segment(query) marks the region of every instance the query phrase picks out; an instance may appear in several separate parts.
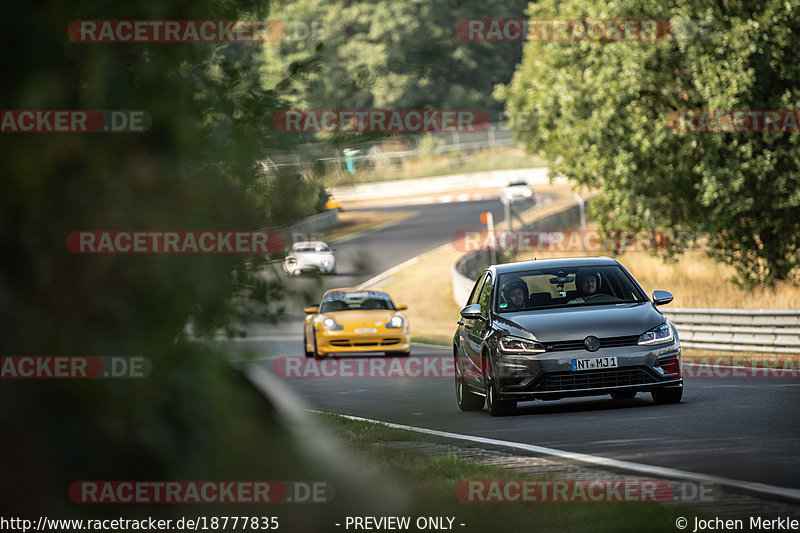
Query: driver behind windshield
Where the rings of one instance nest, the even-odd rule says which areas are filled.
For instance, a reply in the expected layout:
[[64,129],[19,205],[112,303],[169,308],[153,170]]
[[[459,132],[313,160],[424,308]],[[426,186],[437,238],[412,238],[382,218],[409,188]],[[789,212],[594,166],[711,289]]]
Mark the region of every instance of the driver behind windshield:
[[518,309],[524,307],[526,303],[528,293],[527,292],[527,284],[519,278],[517,278],[504,286],[503,290],[503,294],[508,305],[507,309]]
[[600,285],[599,275],[597,273],[585,271],[579,271],[576,276],[576,286],[579,292],[579,296],[569,301],[568,304],[579,303],[583,303],[598,292],[597,291]]

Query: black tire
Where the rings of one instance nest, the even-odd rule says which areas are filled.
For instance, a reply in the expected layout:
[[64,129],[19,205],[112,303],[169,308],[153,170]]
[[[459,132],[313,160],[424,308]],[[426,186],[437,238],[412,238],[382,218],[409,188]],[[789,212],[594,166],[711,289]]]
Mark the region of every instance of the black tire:
[[656,404],[663,404],[678,403],[682,400],[683,387],[678,387],[674,388],[665,388],[653,390],[651,393],[653,400]]
[[473,411],[482,410],[486,399],[470,391],[464,382],[463,378],[456,371],[455,382],[456,397],[459,408],[463,411]]
[[486,364],[490,367],[484,371],[486,376],[485,380],[485,391],[486,393],[485,402],[491,416],[505,416],[515,413],[517,402],[512,400],[502,400],[498,399],[496,389],[494,384],[495,380],[494,372],[491,368],[491,363],[487,357]]
[[618,391],[611,393],[611,397],[616,400],[620,400],[633,399],[636,395],[638,391]]
[[314,353],[307,348],[308,344],[307,333],[304,327],[303,347],[305,354],[306,357],[313,357]]
[[313,356],[316,358],[320,358],[324,357],[323,355],[318,352],[317,341],[316,334],[314,334],[313,351]]
[[410,351],[389,351],[384,353],[386,356],[399,357],[407,357],[410,355]]

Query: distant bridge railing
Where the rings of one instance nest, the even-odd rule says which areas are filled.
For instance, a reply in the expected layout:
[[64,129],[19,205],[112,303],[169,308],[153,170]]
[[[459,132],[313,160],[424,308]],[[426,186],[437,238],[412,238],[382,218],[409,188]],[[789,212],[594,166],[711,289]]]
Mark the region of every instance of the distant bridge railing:
[[729,309],[667,308],[662,306],[661,310],[676,326],[682,346],[692,348],[725,351],[754,351],[775,353],[800,354],[800,309],[759,309],[755,310],[741,309]]

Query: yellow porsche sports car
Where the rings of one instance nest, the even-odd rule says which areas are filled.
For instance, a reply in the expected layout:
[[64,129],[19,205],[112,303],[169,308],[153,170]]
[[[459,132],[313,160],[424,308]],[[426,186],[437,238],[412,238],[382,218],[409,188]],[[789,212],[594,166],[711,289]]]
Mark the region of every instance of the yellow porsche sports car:
[[404,305],[395,306],[388,293],[376,290],[334,289],[328,291],[323,295],[320,306],[305,308],[304,341],[305,354],[309,357],[351,353],[383,352],[387,355],[409,356],[410,350],[409,320],[402,311],[408,308]]

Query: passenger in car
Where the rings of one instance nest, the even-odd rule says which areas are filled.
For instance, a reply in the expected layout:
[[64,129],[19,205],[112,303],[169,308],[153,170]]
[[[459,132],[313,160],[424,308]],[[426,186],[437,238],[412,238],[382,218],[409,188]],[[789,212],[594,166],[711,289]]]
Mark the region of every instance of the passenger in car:
[[567,302],[568,304],[579,303],[584,303],[587,299],[596,294],[600,286],[600,276],[596,273],[583,270],[577,272],[576,279],[576,286],[579,292],[579,296]]

